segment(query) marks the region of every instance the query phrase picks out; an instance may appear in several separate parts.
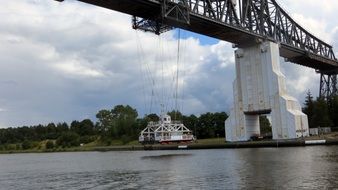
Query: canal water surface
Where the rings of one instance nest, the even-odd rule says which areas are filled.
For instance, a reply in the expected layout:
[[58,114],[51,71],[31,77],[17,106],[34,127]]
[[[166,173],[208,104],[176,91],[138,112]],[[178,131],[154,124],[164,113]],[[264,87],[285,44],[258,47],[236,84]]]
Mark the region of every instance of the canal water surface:
[[0,155],[0,188],[5,190],[28,189],[36,190],[41,189],[65,189],[69,190],[90,189],[190,189],[320,189],[333,189],[338,188],[338,146],[316,146],[315,147],[281,148],[237,149],[202,150],[156,151],[112,152],[87,152],[65,153],[25,154]]

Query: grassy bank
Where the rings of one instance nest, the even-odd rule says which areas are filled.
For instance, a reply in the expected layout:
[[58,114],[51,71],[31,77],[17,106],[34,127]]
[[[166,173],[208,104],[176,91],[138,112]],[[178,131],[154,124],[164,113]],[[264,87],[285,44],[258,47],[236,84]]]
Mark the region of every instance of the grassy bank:
[[326,140],[327,144],[334,145],[338,143],[338,132],[329,134],[293,140],[283,141],[275,141],[271,140],[259,141],[254,141],[234,143],[229,143],[225,142],[223,138],[200,139],[195,142],[186,144],[180,144],[174,143],[166,145],[157,144],[153,145],[143,145],[139,144],[136,140],[125,144],[120,140],[115,140],[111,141],[109,146],[96,141],[76,147],[65,148],[59,147],[55,147],[51,149],[46,148],[46,141],[39,142],[37,147],[31,149],[23,150],[22,149],[16,150],[4,150],[0,151],[0,154],[21,153],[40,153],[61,152],[65,152],[104,151],[134,150],[169,150],[178,149],[179,146],[188,148],[189,149],[197,149],[220,148],[233,148],[268,147],[291,146],[305,146],[304,142],[308,140]]

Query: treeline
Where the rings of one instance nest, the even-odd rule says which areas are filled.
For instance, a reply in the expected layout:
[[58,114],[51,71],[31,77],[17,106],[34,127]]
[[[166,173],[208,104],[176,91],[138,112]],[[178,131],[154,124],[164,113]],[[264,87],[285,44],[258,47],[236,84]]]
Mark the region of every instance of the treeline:
[[310,128],[325,127],[338,127],[338,96],[335,96],[330,98],[326,100],[327,99],[320,98],[314,99],[310,91],[307,93],[303,109],[303,112],[308,115],[309,126]]
[[[133,108],[127,105],[118,105],[110,110],[101,110],[96,114],[97,122],[95,123],[89,119],[86,119],[82,121],[74,121],[69,125],[66,123],[50,123],[46,125],[27,126],[12,128],[0,129],[0,150],[15,150],[38,149],[51,149],[72,147],[93,142],[97,145],[111,145],[117,141],[124,144],[137,139],[139,134],[147,125],[149,121],[159,121],[159,116],[155,114],[151,114],[147,115],[142,118],[138,118],[138,112]],[[200,117],[194,115],[186,116],[178,112],[173,111],[168,113],[173,119],[180,120],[191,130],[195,136],[200,139],[206,138],[225,137],[224,122],[228,116],[225,112],[215,113],[206,113],[199,116]]]
[[[138,114],[137,111],[129,106],[118,105],[111,110],[101,110],[96,116],[98,120],[97,125],[99,129],[100,133],[101,140],[109,143],[110,140],[117,139],[121,139],[125,143],[129,141],[138,139],[139,133],[146,127],[148,122],[153,121],[158,121],[160,117],[156,114],[151,114],[147,115],[142,118],[137,118]],[[171,116],[172,120],[178,120],[182,121],[185,126],[192,130],[194,135],[201,139],[205,138],[224,137],[225,135],[224,122],[228,116],[225,112],[215,113],[207,113],[203,114],[198,117],[194,115],[186,116],[179,112],[173,111],[167,114]]]
[[[69,125],[66,123],[60,123],[56,124],[52,123],[45,125],[29,126],[31,127],[26,126],[14,128],[0,129],[0,150],[23,150],[35,148],[40,149],[46,148],[51,149],[58,147],[67,147],[78,146],[82,143],[88,143],[94,141],[97,137],[97,131],[96,126],[90,119],[86,119],[80,122],[78,121],[74,121]],[[40,142],[45,141],[45,144]]]
[[[0,129],[0,150],[13,150],[38,149],[52,149],[78,146],[82,144],[87,144],[92,142],[96,145],[111,145],[117,141],[124,144],[138,139],[139,134],[147,125],[148,121],[159,121],[159,116],[155,114],[149,114],[139,119],[137,110],[127,105],[118,105],[110,110],[101,110],[96,114],[97,122],[95,123],[89,119],[81,121],[74,121],[69,125],[66,123],[51,123],[47,125],[26,126],[14,128]],[[221,137],[225,137],[224,121],[229,117],[225,112],[213,113],[205,113],[199,116],[193,115],[186,116],[179,112],[172,111],[168,113],[174,120],[179,120],[183,122],[185,126],[189,128],[198,139]],[[325,100],[320,98],[314,99],[310,92],[308,92],[304,103],[303,112],[308,115],[309,123],[309,127],[333,127],[338,126],[338,96]],[[271,127],[269,121],[266,116],[260,117],[261,133],[271,133]]]

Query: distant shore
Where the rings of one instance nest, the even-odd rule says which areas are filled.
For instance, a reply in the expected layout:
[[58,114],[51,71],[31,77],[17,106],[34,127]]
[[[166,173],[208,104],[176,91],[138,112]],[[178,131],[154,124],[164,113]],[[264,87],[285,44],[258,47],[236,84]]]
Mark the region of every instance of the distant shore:
[[258,141],[236,142],[225,142],[223,138],[206,139],[202,139],[192,143],[184,144],[172,144],[164,145],[158,144],[146,145],[142,145],[134,141],[126,145],[101,146],[97,146],[93,145],[87,146],[86,145],[77,147],[67,148],[43,149],[21,150],[16,150],[0,151],[0,154],[27,153],[41,153],[64,152],[74,152],[97,151],[103,152],[108,151],[138,151],[161,150],[180,150],[203,149],[211,149],[244,148],[261,148],[268,147],[272,148],[285,147],[300,147],[304,146],[325,145],[338,145],[338,133],[332,133],[326,135],[304,138],[305,139],[282,140],[268,140]]

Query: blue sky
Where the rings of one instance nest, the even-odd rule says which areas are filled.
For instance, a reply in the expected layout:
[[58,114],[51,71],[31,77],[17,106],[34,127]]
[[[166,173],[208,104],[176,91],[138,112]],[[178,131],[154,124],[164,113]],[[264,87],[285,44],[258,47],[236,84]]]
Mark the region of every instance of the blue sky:
[[175,29],[175,35],[174,33],[175,38],[178,38],[178,30],[182,31],[180,35],[181,39],[186,39],[190,37],[197,39],[200,43],[202,45],[213,45],[219,43],[220,40],[219,40],[215,38],[210,37],[196,33],[180,29]]
[[[73,0],[67,0],[62,3],[51,0],[13,0],[2,2],[0,10],[0,47],[0,127],[9,127],[54,122],[69,122],[88,118],[95,119],[95,115],[99,109],[110,109],[117,104],[128,104],[137,109],[140,116],[149,113],[151,95],[153,90],[161,92],[159,85],[167,87],[166,96],[172,96],[172,82],[173,74],[176,69],[175,51],[177,47],[177,32],[173,31],[168,32],[159,37],[149,33],[137,32],[131,29],[130,16],[78,2]],[[209,112],[228,111],[232,105],[232,83],[235,78],[235,71],[232,44],[185,31],[182,33],[180,62],[179,93],[179,103],[181,110],[184,114],[198,114]],[[287,12],[312,33],[330,43],[335,45],[336,53],[338,49],[338,1],[324,0],[319,4],[317,0],[280,0],[282,4],[287,5]],[[287,85],[289,93],[299,99],[301,104],[308,88],[312,91],[314,95],[318,95],[319,76],[311,69],[287,63],[282,63],[282,69],[287,78]],[[152,89],[147,76],[147,72],[155,73],[152,78],[158,80],[156,88]],[[152,107],[152,112],[159,112],[159,101]],[[163,79],[167,82],[162,82],[162,64],[166,71]],[[172,108],[173,102],[166,101],[168,109]]]

